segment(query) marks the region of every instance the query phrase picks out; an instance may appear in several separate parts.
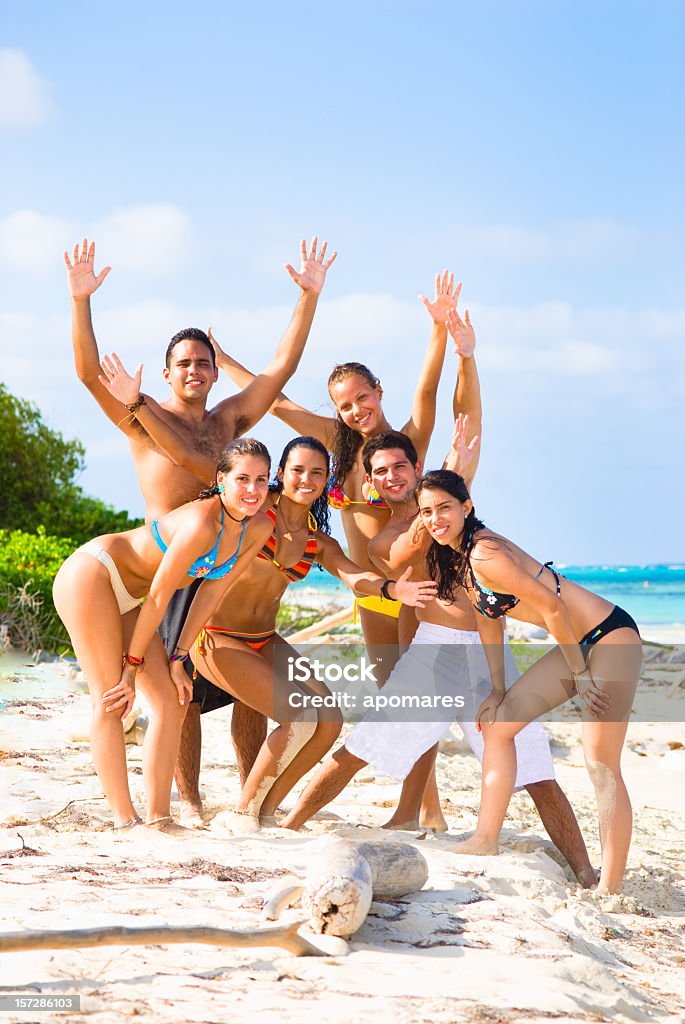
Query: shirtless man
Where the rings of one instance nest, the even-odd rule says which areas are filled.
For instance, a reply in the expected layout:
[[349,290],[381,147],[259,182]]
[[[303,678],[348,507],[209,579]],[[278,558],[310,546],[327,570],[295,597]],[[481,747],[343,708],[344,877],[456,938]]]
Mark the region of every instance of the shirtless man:
[[[418,810],[425,781],[437,751],[437,743],[426,748],[420,737],[426,733],[425,723],[398,722],[399,734],[383,744],[383,754],[377,745],[386,724],[362,721],[339,750],[325,763],[303,793],[294,810],[282,821],[283,827],[298,829],[311,815],[335,798],[360,769],[371,762],[390,774],[405,778],[399,805],[386,827],[397,828],[418,827]],[[418,507],[414,492],[422,471],[413,443],[402,434],[387,432],[368,441],[362,454],[369,480],[391,508],[391,519],[369,545],[370,556],[383,575],[392,579],[412,565],[414,580],[429,578],[424,555],[430,541],[426,531],[417,527]],[[523,730],[517,751],[519,766],[516,788],[525,788],[533,800],[546,830],[582,885],[591,887],[596,881],[573,810],[554,778],[549,744],[540,723],[533,722]],[[464,682],[469,682],[480,647],[473,608],[463,592],[451,605],[437,599],[416,612],[420,625],[413,644],[398,664],[386,686],[406,675],[415,678],[440,671],[439,644],[450,660],[441,664],[442,671],[454,676],[461,654],[465,669]],[[478,439],[467,442],[467,422],[459,418],[446,466],[462,469],[469,486],[476,468],[472,455]],[[482,759],[483,739],[472,722],[459,723],[474,752]],[[436,661],[428,665],[424,654],[435,644]],[[512,684],[516,673],[510,655],[508,685]],[[418,742],[414,757],[412,741],[415,736]],[[476,645],[454,649],[451,645]],[[407,774],[416,757],[415,767]]]
[[[64,252],[72,310],[72,332],[75,366],[80,381],[86,386],[109,419],[126,435],[146,508],[146,521],[151,521],[195,498],[205,483],[187,469],[171,461],[145,430],[145,422],[151,408],[168,428],[184,438],[189,448],[215,460],[227,442],[243,434],[263,416],[296,369],[305,347],[327,271],[337,254],[325,260],[326,242],[319,253],[316,236],[308,249],[302,240],[300,272],[287,263],[286,269],[301,291],[293,317],[270,363],[247,387],[208,410],[206,400],[218,374],[211,342],[205,333],[193,327],[175,334],[168,347],[163,375],[170,388],[170,397],[160,404],[142,393],[136,402],[125,408],[113,396],[103,380],[99,353],[91,318],[90,297],[101,285],[112,268],[106,267],[94,274],[95,244],[84,239],[81,246],[75,244],[72,256]],[[196,696],[188,711],[184,725],[176,773],[184,818],[199,823],[201,816],[200,792],[183,786],[186,778],[198,778],[201,743],[200,715],[201,705]],[[236,702],[232,717],[232,736],[242,783],[247,776],[266,735],[266,719],[245,705]],[[172,603],[167,616],[167,625],[159,628],[165,643],[173,646],[195,587],[179,592],[183,598],[180,609]]]

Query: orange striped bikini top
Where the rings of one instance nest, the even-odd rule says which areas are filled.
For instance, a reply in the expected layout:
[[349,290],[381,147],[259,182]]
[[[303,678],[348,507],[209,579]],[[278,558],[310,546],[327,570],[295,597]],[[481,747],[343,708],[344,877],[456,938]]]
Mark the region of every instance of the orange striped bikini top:
[[304,579],[309,572],[316,556],[318,545],[316,535],[318,527],[311,511],[308,517],[308,523],[309,533],[302,557],[294,566],[286,567],[278,562],[274,556],[277,544],[276,531],[276,506],[264,509],[266,515],[273,521],[274,529],[256,557],[269,561],[286,576],[291,583]]

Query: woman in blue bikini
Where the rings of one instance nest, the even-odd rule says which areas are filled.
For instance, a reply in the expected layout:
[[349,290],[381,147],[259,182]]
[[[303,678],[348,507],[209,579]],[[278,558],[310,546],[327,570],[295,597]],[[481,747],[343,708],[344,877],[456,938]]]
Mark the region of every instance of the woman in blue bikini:
[[[498,841],[517,772],[514,736],[528,723],[577,695],[583,710],[582,736],[585,759],[597,800],[602,861],[599,891],[619,893],[627,860],[632,828],[631,803],[621,774],[620,759],[642,660],[641,642],[636,624],[627,612],[560,575],[549,562],[543,564],[503,537],[488,530],[476,516],[464,479],[444,469],[426,474],[416,491],[421,520],[433,539],[427,558],[431,576],[438,582],[438,599],[448,600],[463,586],[474,607],[491,674],[492,690],[479,709],[477,719],[485,740],[480,815],[475,835],[457,845],[456,852],[470,854],[497,854]],[[503,637],[505,615],[544,627],[559,644],[530,668],[504,693]]]
[[[258,441],[243,437],[228,444],[218,460],[215,484],[203,491],[198,499],[170,512],[148,526],[96,538],[78,549],[63,563],[55,579],[53,591],[55,606],[71,638],[76,657],[88,681],[92,705],[91,746],[98,776],[113,813],[116,829],[127,828],[142,823],[132,803],[128,782],[122,722],[134,706],[136,675],[153,712],[143,751],[143,767],[147,799],[147,824],[168,824],[171,787],[180,731],[193,688],[171,681],[168,661],[156,631],[173,592],[199,578],[203,579],[202,587],[216,591],[216,602],[256,556],[272,532],[272,521],[259,511],[267,495],[270,461],[267,449]],[[188,652],[176,652],[180,659]]]

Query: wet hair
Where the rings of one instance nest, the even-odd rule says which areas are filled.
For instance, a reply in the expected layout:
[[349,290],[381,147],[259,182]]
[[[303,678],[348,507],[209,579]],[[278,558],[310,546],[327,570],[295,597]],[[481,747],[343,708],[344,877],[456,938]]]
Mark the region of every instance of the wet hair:
[[[354,465],[357,454],[363,443],[362,435],[344,423],[339,413],[336,414],[335,429],[331,450],[333,457],[333,476],[336,482],[342,485],[348,473]],[[357,362],[349,362],[335,365],[328,379],[328,389],[330,393],[333,386],[352,376],[361,376],[370,387],[375,389],[380,386],[380,381],[365,365]]]
[[[426,555],[426,561],[430,577],[438,582],[437,598],[449,602],[454,600],[458,588],[465,585],[468,563],[467,552],[472,542],[473,535],[485,525],[476,515],[473,506],[464,521],[464,528],[459,546],[456,550],[448,545],[441,545],[433,539]],[[462,477],[452,471],[441,469],[427,473],[420,479],[415,492],[420,507],[420,494],[426,490],[443,490],[462,503],[470,499],[469,491]]]
[[371,461],[376,452],[397,449],[401,449],[415,468],[419,462],[419,456],[413,443],[407,435],[397,431],[385,431],[371,438],[364,446],[362,453],[362,458],[365,471],[370,476],[372,471]]
[[[330,473],[330,455],[324,445],[317,438],[307,435],[293,438],[285,447],[280,459],[278,468],[283,472],[293,449],[303,448],[313,451],[321,455],[325,462],[327,477]],[[330,514],[326,489],[312,505],[310,510],[316,521],[319,531],[328,535],[331,533]],[[283,482],[277,478],[269,486],[270,492],[280,494],[283,489]]]
[[[218,459],[216,470],[225,474],[231,471],[242,456],[252,456],[263,459],[267,466],[267,475],[271,467],[271,459],[267,448],[263,443],[253,438],[241,437],[231,441],[225,446]],[[219,494],[218,485],[215,477],[214,483],[200,492],[197,498],[202,499],[209,498]]]
[[173,336],[167,348],[165,356],[165,364],[168,369],[170,366],[171,358],[174,348],[181,342],[185,340],[190,340],[197,341],[203,344],[209,349],[212,367],[215,368],[216,364],[214,348],[207,334],[199,328],[190,327],[180,331]]

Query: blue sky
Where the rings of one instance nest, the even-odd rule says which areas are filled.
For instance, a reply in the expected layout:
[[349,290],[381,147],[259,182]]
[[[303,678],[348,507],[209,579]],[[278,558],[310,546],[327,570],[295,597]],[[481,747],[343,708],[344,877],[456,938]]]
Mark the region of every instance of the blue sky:
[[[435,271],[449,266],[464,283],[462,297],[476,326],[485,415],[482,462],[474,494],[481,517],[539,556],[574,563],[685,561],[682,536],[685,361],[683,158],[683,5],[672,3],[511,2],[507,3],[235,4],[3,4],[0,44],[0,323],[4,340],[2,378],[15,393],[38,403],[51,425],[86,442],[89,457],[83,487],[119,507],[142,510],[126,446],[74,377],[61,252],[84,233],[97,239],[99,261],[114,268],[94,302],[95,326],[103,351],[114,349],[129,363],[145,362],[145,389],[162,398],[161,357],[170,335],[184,325],[212,325],[225,346],[256,369],[268,360],[297,296],[281,264],[296,257],[299,237],[316,231],[338,249],[302,368],[288,390],[302,403],[325,409],[325,380],[333,362],[361,358],[383,379],[391,423],[405,420],[430,326],[416,295],[430,289]],[[448,356],[430,462],[440,461],[450,436],[449,407],[454,368]],[[254,431],[277,453],[290,434],[282,425],[266,421]],[[217,399],[233,390],[221,381]]]

